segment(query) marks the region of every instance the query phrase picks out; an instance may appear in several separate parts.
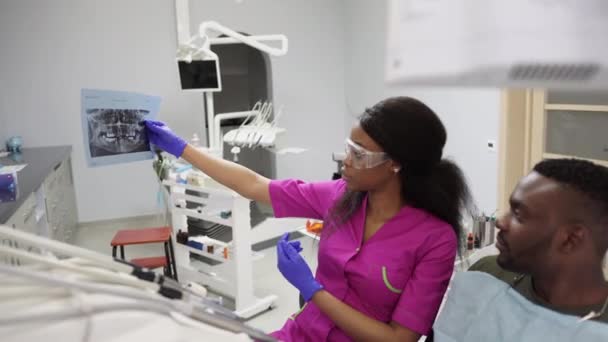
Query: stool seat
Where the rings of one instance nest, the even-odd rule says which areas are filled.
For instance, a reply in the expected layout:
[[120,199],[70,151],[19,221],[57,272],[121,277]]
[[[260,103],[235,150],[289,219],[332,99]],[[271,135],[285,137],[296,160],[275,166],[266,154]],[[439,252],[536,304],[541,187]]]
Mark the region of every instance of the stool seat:
[[117,232],[111,242],[111,246],[142,244],[161,242],[167,242],[171,236],[171,227],[157,227],[155,228],[135,229],[121,230]]
[[152,227],[154,228],[131,229],[118,230],[111,241],[112,255],[115,259],[117,250],[120,247],[121,260],[125,260],[124,247],[130,245],[157,243],[162,243],[164,246],[165,256],[141,258],[137,258],[130,260],[134,265],[151,269],[160,267],[164,267],[164,274],[169,277],[174,278],[177,282],[177,271],[172,242],[172,227]]
[[167,266],[167,258],[164,256],[159,256],[157,257],[152,257],[136,258],[131,260],[131,264],[132,263],[140,267],[148,268],[149,269],[153,269]]

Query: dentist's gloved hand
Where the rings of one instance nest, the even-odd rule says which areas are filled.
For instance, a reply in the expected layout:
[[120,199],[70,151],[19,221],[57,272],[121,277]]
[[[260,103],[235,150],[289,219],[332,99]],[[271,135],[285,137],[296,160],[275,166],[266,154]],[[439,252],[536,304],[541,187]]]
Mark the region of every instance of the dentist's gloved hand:
[[294,242],[288,242],[289,234],[287,233],[282,236],[277,245],[278,267],[283,276],[295,287],[299,290],[303,298],[308,302],[317,291],[321,290],[324,287],[316,281],[309,267],[299,253],[302,250],[300,246]]
[[145,120],[144,122],[150,142],[165,151],[179,158],[182,154],[187,144],[185,140],[173,133],[167,125],[159,121]]
[[301,246],[301,242],[299,241],[288,241],[289,235],[289,233],[285,233],[282,237],[282,239],[284,239],[299,253],[302,251],[303,251],[303,248]]

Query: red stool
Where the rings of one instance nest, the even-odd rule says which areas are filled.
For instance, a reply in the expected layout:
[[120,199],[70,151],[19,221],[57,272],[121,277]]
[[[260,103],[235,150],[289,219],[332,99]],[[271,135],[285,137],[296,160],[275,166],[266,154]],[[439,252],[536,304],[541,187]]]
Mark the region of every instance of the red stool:
[[117,247],[120,246],[121,259],[125,260],[124,246],[129,245],[155,243],[164,243],[165,256],[132,259],[131,262],[140,267],[153,268],[164,267],[164,271],[165,275],[177,280],[177,273],[171,235],[172,232],[171,227],[158,227],[156,228],[133,229],[127,230],[121,230],[116,233],[111,242],[112,250],[112,256],[116,258]]
[[132,259],[130,262],[140,267],[144,268],[153,269],[163,267],[163,268],[167,267],[167,261],[165,256],[159,256],[157,257],[152,257],[140,258]]

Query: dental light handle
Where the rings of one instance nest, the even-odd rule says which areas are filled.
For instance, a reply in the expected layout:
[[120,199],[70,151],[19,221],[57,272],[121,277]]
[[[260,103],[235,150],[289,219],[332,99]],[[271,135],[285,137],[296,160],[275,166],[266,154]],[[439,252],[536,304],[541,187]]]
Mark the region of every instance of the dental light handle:
[[272,38],[277,40],[281,43],[279,48],[274,47],[262,43],[252,36],[247,36],[228,28],[214,21],[207,21],[200,24],[199,29],[199,36],[204,39],[206,37],[205,45],[209,44],[208,31],[215,31],[224,34],[252,47],[269,54],[273,56],[284,56],[288,51],[288,38],[284,35],[272,35]]

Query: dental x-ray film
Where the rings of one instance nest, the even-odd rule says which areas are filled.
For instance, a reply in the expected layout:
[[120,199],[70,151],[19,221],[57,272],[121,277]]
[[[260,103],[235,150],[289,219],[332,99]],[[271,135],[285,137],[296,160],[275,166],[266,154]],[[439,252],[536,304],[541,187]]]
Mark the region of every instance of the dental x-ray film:
[[82,89],[81,95],[82,113],[82,126],[86,159],[90,167],[145,160],[153,158],[145,128],[141,122],[146,119],[153,120],[157,117],[160,106],[160,97],[127,92],[87,89]]

